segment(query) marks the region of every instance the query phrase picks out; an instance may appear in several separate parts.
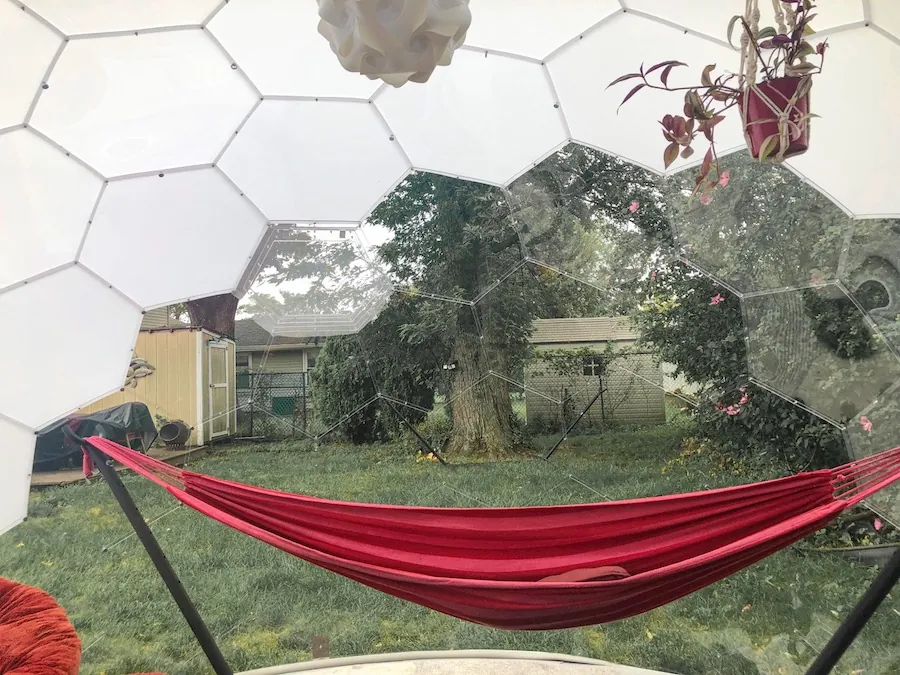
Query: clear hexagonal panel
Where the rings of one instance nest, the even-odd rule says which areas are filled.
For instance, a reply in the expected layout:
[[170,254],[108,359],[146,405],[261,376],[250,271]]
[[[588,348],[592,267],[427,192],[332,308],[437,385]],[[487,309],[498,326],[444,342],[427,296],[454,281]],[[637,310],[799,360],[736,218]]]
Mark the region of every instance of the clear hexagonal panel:
[[[865,461],[873,455],[897,446],[900,438],[900,379],[879,397],[863,409],[851,420],[847,423],[846,433],[850,449],[857,460]],[[900,528],[900,486],[895,485],[874,494],[867,499],[866,504],[883,518],[887,519],[896,527]],[[876,481],[880,477],[876,471],[867,476],[869,481]]]
[[868,317],[838,285],[762,294],[743,298],[743,305],[748,342],[749,373],[756,381],[837,425],[843,425],[883,395],[900,377],[900,360]]
[[718,188],[707,197],[691,197],[697,168],[687,169],[669,178],[665,183],[666,197],[669,203],[675,242],[682,256],[692,264],[740,293],[821,285],[836,280],[847,238],[852,231],[853,221],[833,203],[786,168],[755,162],[745,153],[736,153],[720,159],[721,171]]
[[[238,368],[243,372],[238,397],[240,423],[252,436],[263,430],[276,436],[298,436],[318,439],[337,430],[356,438],[362,431],[353,424],[370,424],[361,413],[377,394],[357,335],[390,303],[394,285],[376,258],[377,232],[368,235],[356,229],[317,229],[286,225],[270,226],[246,271],[237,292],[242,296],[237,311]],[[321,370],[318,360],[327,342],[330,350],[323,355],[325,370],[337,360],[343,365],[342,377],[352,370],[359,386],[354,393],[368,392],[364,400],[348,395],[333,405],[313,406],[315,378]],[[357,359],[360,369],[350,368]],[[327,390],[327,382],[320,389]]]
[[371,256],[358,232],[351,229],[330,230],[306,228],[287,225],[276,225],[266,234],[239,287],[239,293],[243,296],[238,308],[238,318],[251,318],[272,336],[293,337],[319,337],[354,334],[375,318],[388,301],[393,290],[392,282],[383,269]]
[[849,239],[845,259],[840,270],[840,279],[858,303],[871,317],[895,348],[900,351],[900,220],[857,220],[853,225],[852,235]]
[[[626,314],[636,306],[636,296],[656,265],[673,254],[666,202],[662,197],[657,180],[645,171],[609,156],[575,145],[570,145],[542,162],[513,183],[507,191],[514,225],[519,236],[519,250],[521,257],[536,265],[593,287],[603,295],[604,313]],[[611,178],[620,188],[608,190]]]

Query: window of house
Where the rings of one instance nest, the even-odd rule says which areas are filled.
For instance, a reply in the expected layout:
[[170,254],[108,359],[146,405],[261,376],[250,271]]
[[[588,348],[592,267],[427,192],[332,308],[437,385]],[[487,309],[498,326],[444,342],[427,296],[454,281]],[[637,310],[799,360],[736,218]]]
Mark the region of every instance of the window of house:
[[306,355],[307,365],[307,370],[311,370],[315,367],[317,356],[317,352],[311,351],[307,351]]
[[236,353],[236,368],[250,368],[250,353]]
[[583,375],[589,377],[598,377],[602,375],[604,370],[603,358],[600,356],[588,356],[583,358],[582,366],[583,370]]

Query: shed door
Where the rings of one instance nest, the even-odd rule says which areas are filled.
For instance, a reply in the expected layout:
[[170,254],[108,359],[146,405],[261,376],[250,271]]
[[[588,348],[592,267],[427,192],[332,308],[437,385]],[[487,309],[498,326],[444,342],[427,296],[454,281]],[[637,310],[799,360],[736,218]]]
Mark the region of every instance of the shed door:
[[229,394],[228,361],[228,352],[226,343],[211,341],[207,343],[209,364],[209,405],[210,437],[214,438],[230,434]]

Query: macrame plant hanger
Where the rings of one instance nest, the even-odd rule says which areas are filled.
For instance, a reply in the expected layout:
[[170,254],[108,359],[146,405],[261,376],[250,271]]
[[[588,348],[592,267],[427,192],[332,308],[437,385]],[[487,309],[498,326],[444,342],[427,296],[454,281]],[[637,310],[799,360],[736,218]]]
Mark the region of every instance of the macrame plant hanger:
[[[791,144],[791,129],[792,125],[801,129],[810,127],[807,119],[802,119],[798,122],[791,122],[790,117],[796,106],[796,100],[787,101],[783,108],[778,106],[767,93],[757,85],[759,60],[755,44],[759,31],[760,12],[757,0],[745,0],[744,25],[741,36],[740,87],[744,93],[741,102],[741,114],[744,137],[749,151],[753,147],[747,122],[750,105],[751,95],[764,103],[772,113],[778,127],[779,143],[777,152],[768,156],[765,160],[771,163],[780,163],[784,161],[785,155]],[[796,29],[796,13],[791,6],[784,7],[781,0],[771,0],[778,34],[785,35]],[[799,60],[804,64],[807,57],[801,56]]]

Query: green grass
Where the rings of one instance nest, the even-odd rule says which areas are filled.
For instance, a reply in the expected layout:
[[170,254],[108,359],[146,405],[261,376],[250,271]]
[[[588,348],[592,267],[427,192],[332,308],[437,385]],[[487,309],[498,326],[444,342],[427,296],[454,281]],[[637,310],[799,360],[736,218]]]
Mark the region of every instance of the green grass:
[[[235,669],[246,669],[308,659],[313,635],[328,634],[333,656],[407,650],[500,648],[566,652],[688,675],[800,675],[875,574],[873,570],[834,558],[786,550],[743,572],[670,605],[632,619],[578,630],[533,633],[503,632],[464,623],[381,594],[297,560],[174,504],[164,492],[138,477],[125,476],[127,484]],[[548,463],[529,459],[448,468],[415,460],[388,447],[301,449],[297,444],[223,448],[193,467],[218,476],[281,489],[341,499],[424,505],[514,505],[564,503],[616,499],[707,488],[750,480],[702,458],[669,463],[678,456],[683,429],[675,425],[574,438]],[[120,512],[104,484],[47,490],[33,494],[29,521],[0,539],[0,574],[47,589],[68,609],[86,647],[82,672],[115,674],[157,670],[173,674],[207,672],[203,656],[140,546]],[[900,672],[900,597],[886,602],[837,669],[839,674],[894,675]]]

